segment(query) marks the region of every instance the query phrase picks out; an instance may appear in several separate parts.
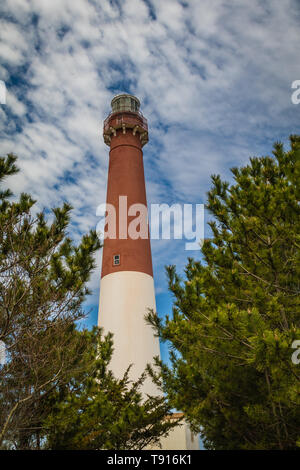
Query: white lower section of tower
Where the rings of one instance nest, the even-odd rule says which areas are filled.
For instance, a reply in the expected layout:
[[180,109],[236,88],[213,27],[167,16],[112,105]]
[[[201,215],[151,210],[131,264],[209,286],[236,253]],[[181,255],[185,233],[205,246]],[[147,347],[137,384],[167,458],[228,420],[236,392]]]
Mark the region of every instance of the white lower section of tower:
[[[133,364],[130,373],[130,379],[137,380],[144,371],[147,363],[153,363],[153,356],[160,356],[159,341],[154,335],[154,331],[146,322],[144,318],[149,308],[156,311],[154,284],[153,278],[149,275],[144,273],[131,271],[121,271],[104,276],[101,281],[98,321],[98,326],[103,328],[104,333],[113,332],[114,350],[110,367],[116,377],[121,378],[129,365]],[[162,438],[161,445],[163,450],[186,450],[199,449],[199,437],[194,435],[185,421],[181,426],[174,428],[167,437]],[[147,377],[142,390],[145,395],[161,395],[161,393],[153,383],[151,379]],[[153,450],[160,447],[148,447]]]
[[[130,364],[133,364],[130,373],[130,379],[137,380],[144,371],[147,363],[153,363],[153,356],[160,356],[159,342],[158,338],[154,336],[154,332],[151,326],[146,323],[144,316],[151,309],[156,310],[154,287],[154,283],[153,278],[149,275],[144,273],[132,271],[122,271],[106,275],[101,279],[100,299],[98,319],[98,326],[103,328],[104,333],[113,332],[114,350],[110,367],[116,377],[121,378]],[[150,378],[147,378],[143,387],[143,394],[159,395],[160,393]]]

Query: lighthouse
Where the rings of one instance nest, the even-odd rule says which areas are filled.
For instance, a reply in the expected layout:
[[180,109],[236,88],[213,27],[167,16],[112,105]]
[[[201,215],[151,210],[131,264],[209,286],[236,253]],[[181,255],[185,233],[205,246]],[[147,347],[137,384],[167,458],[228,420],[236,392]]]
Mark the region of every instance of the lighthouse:
[[[146,322],[144,318],[149,309],[156,310],[154,285],[148,220],[143,158],[143,147],[148,141],[148,128],[147,121],[140,111],[140,102],[134,95],[121,94],[114,97],[111,103],[112,110],[104,122],[103,132],[104,142],[110,147],[106,204],[106,221],[102,263],[98,325],[106,333],[113,332],[114,350],[110,367],[116,378],[122,378],[129,365],[132,364],[129,377],[133,381],[138,380],[148,364],[153,362],[153,357],[160,356],[159,341],[151,327]],[[182,425],[173,429],[168,436],[161,439],[161,445],[164,450],[184,449],[193,450],[199,449],[199,439],[193,433],[185,420]],[[147,378],[142,387],[143,397],[162,395],[151,379]],[[175,413],[165,419],[175,419],[184,414]]]
[[[158,338],[154,336],[154,331],[146,322],[144,318],[149,309],[156,310],[150,240],[148,227],[147,206],[143,159],[143,147],[148,141],[148,128],[147,121],[140,111],[140,101],[134,96],[123,93],[114,97],[111,103],[112,110],[104,122],[103,135],[104,141],[109,147],[109,161],[106,206],[111,209],[111,218],[107,217],[103,250],[98,324],[105,332],[113,332],[114,350],[110,367],[116,377],[121,378],[131,363],[130,380],[137,380],[144,371],[147,363],[153,363],[153,357],[160,355]],[[143,394],[158,395],[158,391],[151,379],[147,378],[143,387]]]

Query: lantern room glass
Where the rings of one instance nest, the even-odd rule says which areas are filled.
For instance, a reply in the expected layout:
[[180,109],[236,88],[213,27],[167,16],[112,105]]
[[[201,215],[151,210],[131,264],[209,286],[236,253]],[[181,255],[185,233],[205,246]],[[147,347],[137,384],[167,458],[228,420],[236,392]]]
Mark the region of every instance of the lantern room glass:
[[111,104],[113,113],[116,112],[128,111],[133,112],[139,112],[139,110],[140,104],[138,99],[132,95],[118,95],[113,99]]

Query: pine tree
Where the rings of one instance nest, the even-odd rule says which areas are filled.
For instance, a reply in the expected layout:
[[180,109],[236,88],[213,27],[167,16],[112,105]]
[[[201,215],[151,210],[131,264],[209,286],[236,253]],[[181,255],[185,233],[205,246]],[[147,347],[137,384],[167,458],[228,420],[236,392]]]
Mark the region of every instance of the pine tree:
[[[82,318],[84,314],[81,307],[83,301],[89,292],[86,286],[92,270],[95,266],[94,253],[100,246],[95,230],[84,236],[77,247],[66,234],[70,218],[71,205],[64,204],[62,208],[53,208],[53,219],[51,223],[47,223],[43,212],[32,215],[35,202],[28,194],[21,194],[20,199],[12,202],[10,190],[1,190],[0,195],[0,339],[5,346],[7,362],[0,368],[0,446],[11,440],[23,448],[30,448],[33,438],[32,431],[36,429],[35,441],[39,441],[39,432],[44,398],[56,384],[65,382],[80,365],[79,359],[85,345],[74,333],[76,321]],[[18,170],[15,164],[17,157],[10,153],[6,158],[0,158],[0,184],[7,176],[15,174]]]
[[282,143],[275,143],[273,157],[252,158],[247,166],[232,169],[234,183],[223,182],[219,176],[213,176],[207,207],[214,217],[210,224],[213,235],[202,247],[203,261],[196,261],[190,258],[185,270],[186,279],[181,279],[173,265],[167,268],[170,289],[175,298],[172,317],[163,322],[151,313],[147,318],[157,331],[161,339],[170,342],[172,367],[157,361],[160,368],[156,380],[161,379],[171,405],[182,410],[194,429],[200,432],[208,449],[294,449],[299,438],[300,421],[299,382],[299,365],[292,362],[293,342],[300,339],[299,319],[300,229],[299,185],[300,179],[300,136],[290,136],[291,149],[285,153]]
[[145,378],[144,374],[136,383],[131,383],[128,378],[129,367],[122,380],[117,380],[108,369],[112,353],[112,338],[110,334],[101,339],[101,332],[96,327],[93,331],[80,333],[88,338],[89,344],[83,360],[86,364],[84,372],[63,386],[57,388],[49,398],[48,405],[50,412],[44,423],[47,440],[46,448],[58,450],[95,450],[99,449],[112,450],[140,450],[146,447],[158,445],[161,437],[167,435],[172,428],[177,425],[178,421],[171,422],[165,418],[171,411],[163,396],[143,398],[140,388]]

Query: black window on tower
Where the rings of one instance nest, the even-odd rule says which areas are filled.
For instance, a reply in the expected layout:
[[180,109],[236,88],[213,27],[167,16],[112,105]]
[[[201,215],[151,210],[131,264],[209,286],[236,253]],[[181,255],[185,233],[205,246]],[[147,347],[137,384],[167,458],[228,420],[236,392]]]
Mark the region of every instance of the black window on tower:
[[114,255],[113,258],[113,265],[116,266],[120,265],[120,255],[118,254],[116,255]]

